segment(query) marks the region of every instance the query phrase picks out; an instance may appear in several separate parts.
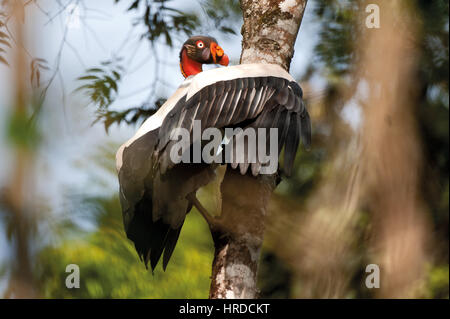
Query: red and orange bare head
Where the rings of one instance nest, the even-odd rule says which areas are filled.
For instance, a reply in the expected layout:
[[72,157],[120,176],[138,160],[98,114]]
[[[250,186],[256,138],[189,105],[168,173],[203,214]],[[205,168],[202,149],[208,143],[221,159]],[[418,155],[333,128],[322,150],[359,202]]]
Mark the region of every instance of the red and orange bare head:
[[206,36],[193,36],[186,41],[183,45],[180,54],[180,66],[182,74],[186,77],[202,72],[202,64],[218,64],[226,66],[229,64],[229,59],[222,48],[218,44],[216,39]]

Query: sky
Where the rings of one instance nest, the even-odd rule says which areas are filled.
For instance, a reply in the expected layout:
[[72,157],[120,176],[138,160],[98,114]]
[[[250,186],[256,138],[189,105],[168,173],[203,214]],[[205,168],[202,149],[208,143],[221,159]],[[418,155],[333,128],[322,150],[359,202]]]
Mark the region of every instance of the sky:
[[[97,66],[100,62],[117,57],[123,57],[122,63],[128,72],[120,84],[119,97],[111,107],[118,110],[139,105],[148,98],[150,86],[154,79],[156,66],[162,79],[157,86],[157,95],[168,97],[183,80],[179,70],[178,62],[179,47],[184,40],[180,39],[173,49],[158,45],[157,52],[162,62],[157,67],[150,46],[146,41],[138,41],[142,30],[131,27],[135,14],[125,12],[129,1],[123,1],[114,6],[112,0],[86,1],[88,8],[73,5],[58,14],[59,9],[54,0],[38,0],[40,7],[47,15],[34,6],[27,10],[26,26],[29,35],[26,46],[28,52],[33,56],[47,59],[50,70],[43,74],[43,82],[48,81],[56,67],[63,37],[67,26],[66,42],[62,48],[59,63],[60,74],[52,82],[44,105],[40,122],[42,128],[43,140],[39,153],[34,158],[34,175],[29,177],[33,182],[36,197],[44,198],[54,214],[70,212],[71,199],[79,195],[107,195],[117,191],[118,185],[116,177],[106,173],[93,161],[93,157],[101,152],[103,148],[114,149],[131,137],[138,128],[125,125],[113,125],[107,135],[101,124],[91,124],[95,118],[95,107],[88,104],[87,97],[72,92],[79,84],[76,80],[86,68]],[[0,188],[7,184],[13,161],[11,149],[5,141],[6,124],[12,99],[11,69],[0,63]],[[295,54],[291,66],[291,73],[296,78],[300,78],[313,57],[313,48],[317,40],[318,24],[313,20],[312,9],[314,2],[309,1],[295,47]],[[240,55],[241,35],[223,35],[215,31],[213,21],[207,21],[201,33],[214,36],[229,56],[232,64],[237,64]],[[203,12],[197,1],[174,0],[172,5],[180,10]],[[0,231],[0,261],[8,255],[9,243]]]

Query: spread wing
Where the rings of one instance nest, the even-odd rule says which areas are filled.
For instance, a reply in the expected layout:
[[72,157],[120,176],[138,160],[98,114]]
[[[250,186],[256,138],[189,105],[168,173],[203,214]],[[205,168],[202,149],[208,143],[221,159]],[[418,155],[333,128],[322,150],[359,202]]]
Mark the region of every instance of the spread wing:
[[[171,140],[171,135],[174,129],[183,128],[192,134],[194,120],[199,120],[201,124],[201,130],[212,127],[221,129],[231,127],[278,128],[278,153],[285,146],[284,170],[287,175],[291,173],[294,159],[300,141],[309,148],[311,137],[311,125],[309,116],[302,100],[302,91],[298,83],[278,77],[266,76],[263,77],[250,77],[238,78],[226,81],[220,81],[204,87],[188,99],[186,94],[181,102],[168,113],[161,126],[159,133],[159,142],[157,148],[160,155],[160,168],[163,173],[174,166],[169,157],[170,148],[175,142]],[[258,175],[262,164],[256,159],[251,159],[245,154],[246,161],[232,164],[233,168],[240,167],[241,173],[245,174],[250,165],[254,175]],[[239,136],[235,136],[235,140],[239,140]]]

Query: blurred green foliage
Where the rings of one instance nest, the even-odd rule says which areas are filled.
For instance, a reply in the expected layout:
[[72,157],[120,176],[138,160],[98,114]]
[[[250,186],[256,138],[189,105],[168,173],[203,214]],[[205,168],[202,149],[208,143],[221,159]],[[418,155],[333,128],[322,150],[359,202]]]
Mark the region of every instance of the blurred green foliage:
[[222,33],[226,34],[228,33],[233,34],[237,34],[236,24],[240,26],[241,14],[240,4],[238,0],[230,0],[226,1],[218,0],[202,0],[201,3],[207,15],[214,23],[214,27]]
[[[209,290],[213,245],[207,225],[198,212],[194,210],[188,215],[180,236],[180,240],[165,274],[160,266],[155,271],[153,275],[151,271],[146,270],[144,264],[140,261],[131,241],[127,240],[123,228],[119,199],[115,196],[111,198],[95,198],[88,200],[95,208],[93,214],[98,224],[97,230],[92,233],[85,233],[75,238],[66,239],[56,246],[46,248],[40,252],[35,271],[37,283],[43,296],[47,298],[207,298]],[[80,268],[80,289],[68,289],[65,285],[65,280],[68,275],[65,271],[67,264],[77,264]]]
[[8,142],[14,145],[23,149],[32,150],[37,149],[41,140],[41,135],[37,126],[30,122],[29,115],[24,111],[14,111],[10,116],[8,121],[7,132],[7,138]]
[[123,71],[123,67],[118,64],[120,60],[118,61],[108,61],[102,62],[100,67],[90,68],[86,70],[86,74],[77,78],[78,81],[82,81],[84,84],[76,89],[76,91],[80,91],[84,90],[90,99],[90,102],[96,104],[100,110],[105,109],[114,102],[115,97],[118,92],[118,83],[121,79],[121,74]]
[[165,43],[172,48],[174,34],[179,33],[189,37],[198,26],[198,17],[194,14],[181,11],[174,7],[172,0],[159,0],[155,1],[139,0],[115,0],[115,3],[124,2],[129,2],[130,4],[128,11],[136,11],[143,14],[140,18],[135,20],[135,26],[142,23],[145,25],[146,31],[142,36],[142,38],[146,38],[152,43],[162,37],[165,39]]
[[447,265],[443,265],[432,267],[431,266],[429,270],[429,274],[426,287],[425,288],[424,296],[428,298],[449,298],[449,268],[448,263]]

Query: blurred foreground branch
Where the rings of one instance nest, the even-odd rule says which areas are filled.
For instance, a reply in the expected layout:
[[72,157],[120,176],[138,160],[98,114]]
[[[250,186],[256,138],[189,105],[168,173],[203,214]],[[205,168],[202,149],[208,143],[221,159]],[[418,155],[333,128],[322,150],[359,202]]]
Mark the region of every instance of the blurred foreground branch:
[[363,163],[365,167],[365,182],[367,187],[368,203],[374,226],[371,240],[372,252],[371,261],[379,265],[381,270],[381,288],[376,296],[386,298],[406,298],[417,297],[424,279],[429,231],[424,206],[419,189],[422,169],[422,155],[415,117],[419,97],[418,72],[419,53],[412,39],[417,38],[417,31],[413,16],[413,8],[396,1],[384,1],[382,8],[384,15],[384,27],[377,32],[371,32],[363,45],[363,65],[371,92],[365,111],[366,122],[363,135],[364,145]]
[[[419,189],[421,179],[422,161],[420,142],[415,118],[419,92],[416,81],[419,57],[415,40],[418,34],[417,25],[412,21],[415,8],[409,4],[392,1],[378,1],[382,18],[380,29],[360,28],[354,60],[356,64],[349,85],[342,86],[340,94],[344,102],[355,98],[361,108],[363,125],[349,136],[330,134],[331,139],[348,142],[337,149],[329,161],[322,183],[308,202],[307,209],[308,213],[297,217],[291,234],[296,245],[283,255],[294,268],[302,289],[296,293],[298,297],[342,298],[351,297],[350,288],[356,284],[362,296],[375,296],[385,298],[408,298],[420,296],[420,289],[424,283],[425,267],[429,256],[427,249],[430,239],[430,232],[424,204]],[[371,290],[364,286],[366,276],[365,267],[369,264],[379,265],[381,274],[380,289]],[[364,23],[365,15],[358,19]]]
[[[10,277],[9,286],[5,295],[7,298],[25,298],[36,297],[36,292],[33,286],[32,266],[31,262],[30,247],[31,238],[33,231],[33,219],[27,206],[27,197],[30,195],[27,186],[27,180],[31,173],[32,152],[24,132],[28,132],[27,109],[28,98],[26,82],[27,66],[24,50],[18,47],[15,52],[15,62],[14,66],[15,84],[15,96],[13,112],[10,125],[10,136],[14,149],[14,165],[11,172],[11,179],[6,191],[4,200],[7,211],[10,215],[8,228],[10,229],[11,236],[11,240],[14,244],[14,253],[12,259],[13,265]],[[24,44],[25,34],[24,26],[22,22],[23,6],[22,1],[16,1],[13,7],[13,16],[15,20],[17,39],[18,43]]]

